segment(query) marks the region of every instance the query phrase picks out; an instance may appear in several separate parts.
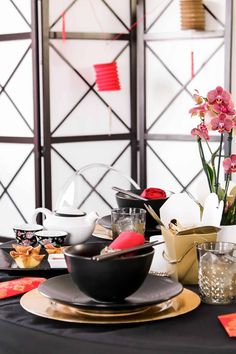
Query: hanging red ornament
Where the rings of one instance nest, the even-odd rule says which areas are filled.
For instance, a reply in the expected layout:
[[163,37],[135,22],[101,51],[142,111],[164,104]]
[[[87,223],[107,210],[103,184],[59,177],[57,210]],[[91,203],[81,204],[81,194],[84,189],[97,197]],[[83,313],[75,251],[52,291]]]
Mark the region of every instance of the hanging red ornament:
[[117,63],[115,62],[111,62],[113,63],[95,64],[94,67],[96,75],[96,82],[98,89],[98,91],[116,91],[121,89],[118,74]]
[[65,23],[65,12],[63,12],[62,15],[62,40],[65,41],[66,39],[66,31],[65,26],[66,28]]

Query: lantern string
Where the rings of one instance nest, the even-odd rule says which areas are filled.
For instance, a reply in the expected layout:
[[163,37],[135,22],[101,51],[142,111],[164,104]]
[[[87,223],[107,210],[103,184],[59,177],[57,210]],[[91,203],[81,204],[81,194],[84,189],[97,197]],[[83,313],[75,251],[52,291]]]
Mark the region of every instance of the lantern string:
[[62,14],[62,40],[65,41],[66,39],[66,32],[65,17],[65,10]]
[[191,79],[194,79],[195,74],[194,69],[194,53],[195,52],[191,51]]
[[[128,29],[129,33],[130,32],[138,25],[149,15],[153,13],[157,8],[161,6],[161,4],[166,0],[162,0],[160,3],[151,10],[147,12],[131,25]],[[91,0],[89,0],[89,3],[91,7],[94,17],[97,23],[100,28],[101,32],[105,32],[104,31],[103,27],[97,15],[93,4]],[[119,33],[114,37],[113,36],[112,40],[116,40],[120,38],[123,34],[124,33]]]
[[[131,25],[128,29],[129,33],[130,32],[138,25],[149,15],[153,13],[158,7],[160,7],[165,0],[162,0],[159,4],[149,11],[147,12]],[[104,29],[99,19],[95,10],[94,5],[91,0],[89,0],[89,3],[92,10],[93,15],[102,33],[103,31],[104,33]],[[65,12],[64,10],[61,16],[62,16],[62,39],[65,40],[66,40],[65,20]],[[114,37],[113,36],[112,40],[116,40],[120,38],[123,34],[124,33],[119,33]]]

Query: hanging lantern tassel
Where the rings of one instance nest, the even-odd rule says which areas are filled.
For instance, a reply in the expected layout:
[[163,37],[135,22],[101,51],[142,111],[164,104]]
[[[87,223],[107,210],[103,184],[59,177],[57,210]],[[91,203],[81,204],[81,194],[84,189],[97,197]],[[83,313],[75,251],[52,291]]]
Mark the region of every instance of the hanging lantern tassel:
[[117,63],[115,62],[111,62],[113,63],[95,64],[94,67],[96,75],[96,82],[98,90],[99,91],[116,91],[121,89],[118,74]]
[[65,23],[65,12],[63,12],[62,15],[62,40],[65,41],[66,39],[66,29],[65,26],[66,28]]
[[194,53],[195,52],[191,51],[191,79],[193,79],[195,74],[194,73]]

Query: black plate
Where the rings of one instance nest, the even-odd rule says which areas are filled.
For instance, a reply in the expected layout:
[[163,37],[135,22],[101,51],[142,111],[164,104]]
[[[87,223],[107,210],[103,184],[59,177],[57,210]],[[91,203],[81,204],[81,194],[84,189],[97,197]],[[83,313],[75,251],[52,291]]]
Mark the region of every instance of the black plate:
[[149,274],[143,284],[135,293],[128,297],[123,302],[117,303],[110,303],[98,302],[89,297],[81,292],[73,282],[70,275],[68,273],[67,275],[63,275],[49,279],[40,285],[38,289],[41,294],[53,300],[61,303],[78,307],[89,310],[102,310],[117,311],[141,308],[144,307],[158,304],[171,299],[183,291],[183,285],[170,279]]
[[[9,242],[7,242],[8,246],[8,247],[3,247],[5,246],[1,245],[0,254],[0,272],[16,276],[24,276],[28,275],[40,277],[42,276],[44,277],[48,277],[57,276],[63,274],[68,274],[68,272],[67,268],[52,268],[47,260],[47,254],[42,261],[39,266],[31,269],[27,268],[22,269],[17,267],[16,263],[13,259],[8,253],[14,249],[10,248],[9,249]],[[46,252],[41,251],[40,253],[42,254]]]
[[[110,215],[106,215],[100,218],[97,222],[100,226],[105,227],[103,228],[111,229],[111,215],[109,214]],[[150,229],[146,229],[145,234],[146,235],[148,236],[157,235],[161,233],[161,230],[159,225],[157,225],[156,228]]]

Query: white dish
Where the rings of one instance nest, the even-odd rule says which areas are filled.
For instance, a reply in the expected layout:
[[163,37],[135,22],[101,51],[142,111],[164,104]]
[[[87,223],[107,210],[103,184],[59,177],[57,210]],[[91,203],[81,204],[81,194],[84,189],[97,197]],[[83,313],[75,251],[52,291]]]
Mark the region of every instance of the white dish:
[[49,262],[51,268],[67,268],[66,262],[65,259],[64,254],[60,253],[62,254],[49,254],[48,258],[48,262]]

